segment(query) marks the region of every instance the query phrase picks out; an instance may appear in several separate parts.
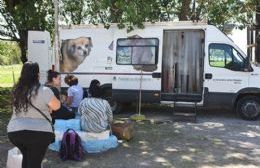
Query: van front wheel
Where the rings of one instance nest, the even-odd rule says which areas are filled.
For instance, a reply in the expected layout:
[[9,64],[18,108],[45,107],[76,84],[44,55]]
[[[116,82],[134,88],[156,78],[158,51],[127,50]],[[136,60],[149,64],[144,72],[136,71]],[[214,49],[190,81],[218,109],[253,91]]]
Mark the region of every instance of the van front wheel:
[[236,111],[243,119],[248,120],[255,120],[259,117],[260,113],[260,98],[259,98],[255,96],[247,96],[240,98],[237,103]]

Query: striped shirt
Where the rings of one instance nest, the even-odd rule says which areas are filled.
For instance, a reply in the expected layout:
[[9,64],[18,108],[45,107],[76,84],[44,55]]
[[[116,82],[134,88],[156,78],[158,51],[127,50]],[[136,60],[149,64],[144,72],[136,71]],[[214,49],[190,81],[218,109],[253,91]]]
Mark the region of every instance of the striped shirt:
[[109,104],[106,100],[99,98],[84,98],[80,103],[79,108],[78,110],[81,116],[81,129],[87,132],[90,132],[99,133],[104,131],[107,130],[109,122],[112,122],[113,118],[113,116],[111,108]]

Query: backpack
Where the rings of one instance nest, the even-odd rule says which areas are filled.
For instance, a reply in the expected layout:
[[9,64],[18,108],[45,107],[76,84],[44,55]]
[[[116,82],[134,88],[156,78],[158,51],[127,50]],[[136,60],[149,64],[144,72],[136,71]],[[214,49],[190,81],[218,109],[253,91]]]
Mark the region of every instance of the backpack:
[[84,148],[82,147],[81,140],[79,136],[76,132],[76,131],[72,129],[69,129],[65,132],[64,132],[59,153],[61,159],[64,160],[76,160],[78,161],[82,159],[84,154]]

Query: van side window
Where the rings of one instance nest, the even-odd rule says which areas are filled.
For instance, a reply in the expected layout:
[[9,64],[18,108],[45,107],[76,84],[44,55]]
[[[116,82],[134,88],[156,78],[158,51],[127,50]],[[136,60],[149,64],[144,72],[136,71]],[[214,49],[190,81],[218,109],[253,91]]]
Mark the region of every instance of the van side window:
[[153,65],[157,64],[158,58],[158,54],[159,40],[156,38],[122,38],[117,40],[116,57],[116,62],[117,64],[132,65]]
[[231,46],[226,44],[210,44],[209,47],[209,62],[210,66],[224,68],[229,69],[235,71],[243,71],[245,67],[245,58],[236,50]]

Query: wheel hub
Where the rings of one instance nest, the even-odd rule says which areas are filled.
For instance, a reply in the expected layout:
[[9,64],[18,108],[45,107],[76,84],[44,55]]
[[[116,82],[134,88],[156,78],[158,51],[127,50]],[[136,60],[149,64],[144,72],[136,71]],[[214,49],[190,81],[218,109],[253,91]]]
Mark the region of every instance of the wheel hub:
[[260,107],[259,107],[260,105],[258,103],[254,102],[248,102],[246,103],[245,104],[243,109],[243,113],[247,116],[252,116],[250,117],[254,116],[257,116],[259,113]]

